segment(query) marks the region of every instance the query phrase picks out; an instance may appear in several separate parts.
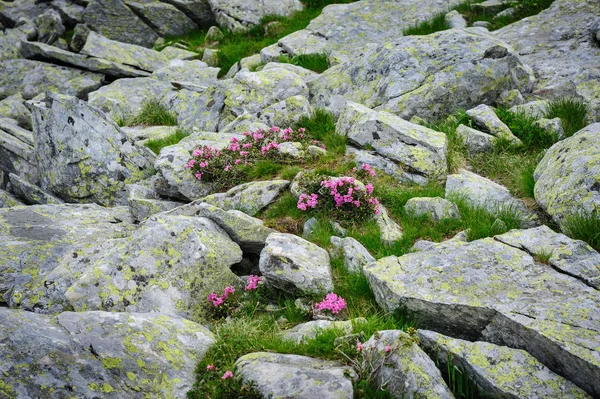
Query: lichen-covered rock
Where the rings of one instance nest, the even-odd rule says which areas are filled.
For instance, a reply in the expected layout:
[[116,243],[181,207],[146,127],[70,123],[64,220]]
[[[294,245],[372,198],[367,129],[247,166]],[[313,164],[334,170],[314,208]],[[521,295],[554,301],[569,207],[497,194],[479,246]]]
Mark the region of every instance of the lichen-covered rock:
[[32,183],[38,183],[38,173],[37,162],[32,141],[33,137],[29,131],[28,134],[21,134],[17,126],[12,125],[18,129],[7,129],[7,122],[0,120],[0,170],[8,174],[12,173]]
[[591,109],[593,121],[598,121],[600,116],[600,72],[597,67],[600,63],[600,47],[593,37],[600,12],[600,3],[593,1],[556,0],[546,9],[535,15],[509,25],[494,32],[495,36],[507,42],[517,50],[526,64],[531,66],[537,77],[533,94],[544,99],[552,99],[556,97],[573,97],[582,98]]
[[0,208],[8,208],[16,206],[23,205],[23,203],[17,199],[12,195],[4,190],[0,190]]
[[445,21],[451,29],[454,28],[465,28],[467,27],[467,23],[463,16],[457,11],[453,10],[451,11],[445,15]]
[[193,129],[210,132],[216,132],[218,129],[221,112],[224,106],[225,94],[225,90],[223,84],[215,84],[203,91],[199,92],[188,90],[180,90],[170,93],[166,98],[165,102],[172,111],[176,113],[179,126],[189,129]]
[[198,58],[198,53],[182,49],[181,48],[168,45],[160,51],[167,59],[171,61],[178,60],[189,61],[194,60]]
[[218,24],[223,28],[235,32],[243,32],[259,24],[262,17],[269,15],[286,16],[290,16],[295,12],[303,10],[303,4],[298,0],[208,0],[209,4]]
[[170,4],[156,0],[152,1],[145,0],[139,1],[129,0],[125,0],[125,4],[141,18],[161,37],[174,37],[181,36],[198,29],[198,25],[183,12],[174,6]]
[[173,201],[162,200],[152,188],[137,184],[131,184],[126,186],[127,192],[127,200],[130,211],[135,220],[139,221],[143,221],[152,215],[170,210],[178,207],[182,205],[182,203]]
[[364,271],[378,303],[388,312],[402,308],[419,314],[420,326],[462,339],[481,340],[527,351],[550,369],[574,382],[593,396],[600,394],[600,383],[593,377],[600,372],[600,311],[600,293],[577,279],[535,261],[528,253],[490,238],[486,238],[468,243],[457,244],[449,248],[436,248],[399,257],[391,256],[365,266]]
[[595,123],[581,130],[572,136],[555,144],[547,151],[534,172],[535,183],[534,190],[536,201],[556,222],[561,223],[568,217],[574,215],[593,217],[600,217],[600,123]]
[[549,103],[549,101],[545,100],[538,100],[516,105],[509,109],[509,111],[515,114],[522,114],[527,117],[536,119],[543,118],[546,114]]
[[342,256],[345,268],[352,273],[361,273],[364,266],[369,263],[375,261],[375,259],[364,246],[355,239],[351,237],[343,238],[332,236],[330,240],[331,244],[335,247],[334,253],[338,253]]
[[125,204],[125,184],[134,183],[149,176],[153,160],[153,156],[146,147],[137,147],[104,113],[73,97],[47,93],[45,104],[39,103],[33,108],[34,124],[35,150],[38,163],[44,167],[39,169],[40,186],[69,201],[94,202],[107,206],[113,206],[119,203]]
[[274,201],[280,195],[286,190],[290,183],[288,180],[275,180],[271,181],[258,181],[246,183],[236,186],[224,193],[217,193],[202,198],[202,201],[221,208],[225,210],[239,210],[251,216],[255,215]]
[[556,269],[579,279],[587,285],[600,290],[600,254],[583,241],[572,239],[562,234],[555,232],[545,225],[540,227],[524,230],[513,230],[501,235],[495,236],[496,240],[526,251],[536,257],[544,256],[549,258],[544,261]]
[[50,204],[61,204],[63,201],[52,194],[10,172],[9,177],[12,189],[16,195],[23,199],[27,204],[32,205],[41,204],[39,205]]
[[14,24],[21,20],[27,20],[32,21],[49,9],[49,5],[45,3],[41,3],[35,0],[19,0],[21,1],[5,2],[4,3],[1,10],[3,18],[7,24]]
[[352,142],[360,146],[370,146],[378,153],[400,164],[410,173],[417,174],[432,180],[440,179],[444,177],[447,171],[446,155],[447,151],[447,138],[444,134],[404,120],[390,113],[374,111],[362,105],[348,101],[342,111],[336,126],[336,134],[345,135]]
[[78,23],[73,30],[73,35],[69,44],[69,49],[78,54],[84,46],[87,40],[88,35],[91,31],[89,27],[86,24]]
[[118,40],[125,43],[129,43],[147,47],[152,47],[159,36],[147,25],[129,8],[124,4],[122,0],[91,0],[86,9],[83,15],[84,22],[94,31],[110,39]]
[[392,245],[403,237],[403,231],[400,225],[393,220],[389,215],[387,209],[382,205],[380,205],[380,213],[375,216],[375,220],[380,230],[380,237],[382,242],[387,245]]
[[562,121],[559,117],[550,119],[542,118],[534,122],[533,125],[538,127],[542,129],[543,131],[559,140],[564,138],[564,130],[562,125]]
[[425,197],[414,197],[409,199],[405,205],[405,209],[406,213],[419,217],[426,216],[431,220],[438,221],[444,219],[449,219],[460,218],[460,213],[456,204],[443,198],[437,197],[433,198]]
[[161,0],[165,3],[171,4],[180,10],[181,10],[199,26],[203,28],[214,25],[215,19],[209,4],[208,0]]
[[445,197],[450,199],[454,198],[463,199],[471,204],[472,206],[484,208],[490,213],[495,215],[501,212],[510,212],[521,218],[523,227],[531,227],[537,223],[537,215],[532,211],[528,209],[522,201],[513,197],[507,188],[490,180],[464,169],[455,174],[447,176]]
[[428,180],[424,177],[420,175],[409,173],[404,170],[393,161],[377,154],[375,151],[361,150],[349,145],[346,148],[346,155],[351,155],[359,168],[364,164],[368,164],[374,169],[378,170],[392,177],[402,183],[415,183],[421,185],[425,185]]
[[149,395],[168,398],[182,397],[193,385],[195,377],[193,371],[195,366],[202,358],[214,340],[213,335],[201,325],[176,317],[153,314],[91,312],[74,313],[66,312],[54,317],[27,312],[0,308],[0,334],[3,338],[3,344],[0,348],[0,370],[3,374],[0,396],[23,399],[37,397],[55,398],[72,396],[73,392],[90,397],[120,398],[124,397],[140,399]]
[[[482,103],[493,103],[503,91],[513,89],[530,92],[533,76],[530,70],[506,44],[477,28],[447,30],[425,36],[410,36],[367,49],[347,62],[328,69],[317,79],[309,83],[313,106],[326,107],[338,113],[345,100],[361,103],[368,107],[390,112],[409,120],[413,115],[428,115],[428,120],[435,120],[452,113],[459,108],[467,109]],[[505,48],[506,54],[501,58],[488,56],[485,51],[496,47]]]
[[490,134],[502,140],[504,140],[516,145],[521,145],[522,143],[512,132],[509,127],[500,120],[493,109],[486,105],[482,104],[466,111],[467,115],[481,128],[485,129]]
[[513,89],[514,90],[509,90],[502,92],[496,101],[496,105],[506,108],[510,108],[517,105],[524,104],[525,100],[523,96],[519,90]]
[[215,83],[220,69],[216,68],[208,67],[206,63],[197,60],[191,61],[177,60],[173,60],[163,67],[154,71],[153,77],[166,82],[180,82],[187,83],[199,86],[207,87]]
[[24,100],[20,93],[18,93],[3,99],[0,103],[0,116],[10,118],[16,121],[19,126],[25,129],[32,130],[32,119],[30,111],[26,108],[24,104]]
[[373,370],[376,384],[390,393],[393,398],[398,399],[406,398],[423,399],[453,399],[454,397],[444,381],[440,372],[433,361],[419,347],[412,337],[400,330],[386,330],[378,332],[365,343],[365,355],[368,359]]
[[333,290],[333,280],[330,265],[330,259],[327,251],[301,238],[291,234],[273,233],[266,239],[266,245],[261,253],[259,265],[261,273],[265,277],[267,284],[284,291],[304,295],[325,295]]
[[104,75],[38,61],[19,59],[0,60],[0,98],[4,98],[20,92],[25,99],[31,99],[48,90],[63,94],[76,96],[83,99],[87,98],[88,93],[98,89],[104,81]]
[[432,331],[418,330],[417,335],[421,345],[429,354],[433,358],[439,361],[439,367],[445,370],[448,366],[448,359],[452,359],[451,365],[459,367],[478,385],[485,394],[494,397],[527,398],[591,398],[583,390],[571,382],[554,373],[525,351],[519,350],[484,342],[471,342],[442,335]]
[[64,34],[66,30],[62,22],[60,14],[54,10],[48,10],[37,17],[35,21],[38,35],[37,40],[43,43],[52,44]]
[[366,322],[366,319],[361,318],[359,319],[339,321],[321,320],[315,320],[299,324],[290,329],[284,331],[283,334],[286,339],[293,341],[299,344],[304,341],[313,339],[320,333],[329,329],[333,329],[345,334],[351,334],[353,330],[353,323],[359,323]]
[[269,62],[263,67],[262,71],[266,71],[274,69],[284,69],[290,72],[294,73],[299,76],[307,83],[317,78],[319,74],[311,70],[295,65],[287,63],[273,62]]
[[484,133],[462,124],[456,128],[456,134],[463,142],[470,154],[475,154],[485,152],[490,152],[493,148],[497,140],[497,138],[489,134]]
[[236,373],[240,374],[244,382],[252,382],[260,393],[266,397],[309,399],[319,398],[326,399],[353,399],[353,387],[351,378],[356,375],[351,368],[334,362],[297,355],[278,354],[263,352],[258,352],[245,355],[236,361]]
[[304,117],[309,118],[312,114],[312,108],[307,98],[298,94],[297,96],[293,96],[269,106],[262,111],[259,121],[266,124],[268,126],[277,126],[286,127],[291,126]]

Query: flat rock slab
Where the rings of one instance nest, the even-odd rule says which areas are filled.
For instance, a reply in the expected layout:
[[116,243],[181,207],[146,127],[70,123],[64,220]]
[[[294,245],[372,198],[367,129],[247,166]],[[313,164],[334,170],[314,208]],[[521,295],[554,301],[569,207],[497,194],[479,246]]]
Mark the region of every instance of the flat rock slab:
[[438,221],[444,219],[460,218],[460,212],[455,204],[443,198],[437,197],[432,198],[426,197],[413,197],[406,203],[405,208],[406,213],[419,217],[425,216],[431,220]]
[[303,10],[303,5],[300,0],[207,0],[218,23],[221,27],[234,32],[243,32],[259,24],[262,17],[269,15],[286,16],[290,16],[295,12]]
[[182,397],[193,385],[195,378],[193,370],[214,341],[212,334],[202,326],[184,319],[156,314],[89,312],[76,313],[66,312],[54,317],[23,311],[0,308],[0,334],[3,344],[0,348],[0,372],[3,376],[0,391],[2,397],[23,399],[32,398],[70,397],[75,392],[86,397],[123,398],[144,398],[150,395],[158,397]]
[[240,373],[242,378],[246,382],[253,382],[260,393],[266,397],[278,397],[308,399],[320,398],[325,399],[349,399],[353,398],[352,380],[346,375],[355,376],[354,371],[337,363],[303,356],[258,352],[245,355],[236,361],[236,373]]
[[475,340],[482,339],[489,342],[526,350],[553,371],[574,382],[593,396],[600,395],[600,382],[596,377],[600,372],[600,293],[577,279],[536,262],[528,253],[490,238],[466,243],[458,243],[449,248],[436,248],[399,257],[387,257],[366,266],[364,270],[379,304],[388,311],[404,308],[418,314],[423,327],[461,338]]
[[253,216],[276,200],[284,191],[289,186],[290,182],[286,180],[274,180],[270,181],[258,181],[246,183],[236,186],[224,193],[217,193],[202,198],[202,201],[219,207],[225,210],[231,210],[233,209],[241,211],[251,216]]

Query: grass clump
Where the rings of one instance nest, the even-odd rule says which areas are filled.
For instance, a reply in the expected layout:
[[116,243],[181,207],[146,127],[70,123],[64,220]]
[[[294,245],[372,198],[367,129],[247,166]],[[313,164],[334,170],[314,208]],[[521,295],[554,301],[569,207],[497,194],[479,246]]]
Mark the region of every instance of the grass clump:
[[570,98],[560,98],[550,101],[550,102],[547,108],[545,117],[549,119],[556,118],[560,118],[565,137],[571,137],[573,134],[587,126],[588,122],[588,108],[582,100]]
[[328,153],[329,153],[337,157],[345,154],[347,141],[347,137],[336,133],[336,124],[333,114],[325,109],[319,108],[314,110],[312,116],[303,116],[293,127],[296,129],[303,127],[309,132],[313,138],[321,142],[326,146]]
[[175,132],[166,137],[158,139],[154,139],[148,140],[145,144],[145,146],[152,150],[155,154],[159,154],[161,149],[168,146],[174,145],[178,143],[183,139],[188,136],[189,136],[189,132],[178,127]]
[[436,15],[432,19],[421,22],[404,30],[403,33],[404,36],[421,35],[426,35],[437,32],[449,29],[451,28],[445,19],[445,13],[441,13]]
[[143,102],[140,112],[136,115],[129,118],[125,118],[124,123],[128,126],[177,126],[177,117],[174,112],[170,111],[164,104],[156,100],[150,100]]
[[567,216],[563,221],[561,225],[564,233],[573,239],[581,240],[587,243],[597,251],[600,251],[600,211],[598,209],[590,215],[579,214]]
[[302,55],[295,56],[291,58],[288,56],[279,56],[279,62],[283,63],[287,63],[302,67],[313,71],[319,73],[323,72],[329,68],[329,66],[326,54],[308,54]]
[[549,133],[535,124],[538,118],[532,117],[520,112],[519,113],[515,113],[503,108],[498,108],[496,111],[497,116],[506,124],[516,137],[518,137],[523,143],[523,147],[528,150],[540,150],[548,148],[554,144],[558,138],[556,135]]

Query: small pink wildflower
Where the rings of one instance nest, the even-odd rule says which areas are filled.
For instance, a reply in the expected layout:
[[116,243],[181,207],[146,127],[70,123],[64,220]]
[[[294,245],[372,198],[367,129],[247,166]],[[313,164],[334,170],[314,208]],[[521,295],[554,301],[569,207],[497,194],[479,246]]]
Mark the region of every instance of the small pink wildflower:
[[301,210],[307,210],[309,207],[315,209],[318,204],[318,195],[316,194],[312,194],[308,195],[303,193],[304,194],[301,194],[297,203],[297,208]]
[[200,149],[196,149],[194,150],[193,151],[193,156],[196,157],[200,157],[202,155],[202,151],[198,150]]
[[248,283],[245,288],[246,291],[251,291],[257,289],[260,282],[262,282],[262,277],[253,275],[250,275],[248,278]]
[[247,149],[252,148],[253,144],[251,143],[246,143],[241,146],[245,149]]
[[371,176],[375,176],[376,173],[375,172],[371,167],[370,165],[365,163],[365,164],[362,165],[362,170],[366,172]]
[[231,294],[234,294],[235,292],[235,288],[231,286],[226,286],[224,290],[224,294],[223,297],[226,298]]
[[249,153],[246,151],[240,151],[240,156],[245,157],[247,157]]
[[373,185],[370,183],[369,183],[365,185],[365,187],[367,194],[371,195],[374,189]]
[[227,172],[231,169],[231,165],[225,165],[227,166],[223,169]]
[[240,159],[236,159],[234,162],[235,165],[237,165],[243,161]]
[[207,364],[206,370],[208,371],[212,371],[216,370],[215,366],[213,364],[209,364],[208,366]]
[[186,163],[184,167],[187,169],[191,169],[194,165],[196,161],[193,159],[190,160]]
[[387,347],[386,345],[384,349],[385,353],[389,353],[391,351],[391,347],[388,345]]
[[364,349],[365,345],[358,340],[356,341],[357,345],[356,348],[357,352],[361,352]]
[[326,295],[324,300],[319,303],[315,304],[315,308],[318,310],[330,310],[334,314],[338,313],[346,308],[345,300],[334,293],[330,293]]
[[207,161],[203,161],[198,164],[198,165],[200,168],[204,168],[208,166],[208,162]]
[[202,173],[196,173],[195,176],[197,180],[201,180],[202,176]]
[[224,380],[229,379],[231,379],[233,377],[233,373],[229,370],[225,372],[221,378]]
[[304,128],[299,128],[298,131],[299,133],[303,133],[307,130]]

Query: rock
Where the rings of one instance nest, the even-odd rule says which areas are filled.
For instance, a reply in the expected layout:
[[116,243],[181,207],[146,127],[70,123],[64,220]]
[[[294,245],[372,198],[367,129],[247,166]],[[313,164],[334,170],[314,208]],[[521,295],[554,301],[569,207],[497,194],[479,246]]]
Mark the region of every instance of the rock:
[[240,59],[240,68],[243,69],[254,70],[259,66],[262,64],[260,56],[260,54],[254,54],[254,55]]
[[[161,68],[167,65],[169,61],[165,55],[160,52],[139,45],[124,43],[110,39],[94,32],[90,32],[84,47],[81,49],[80,53],[131,66],[147,71],[151,72]],[[118,0],[100,0],[103,1],[120,1]]]
[[247,383],[251,382],[255,384],[256,389],[265,397],[292,397],[300,399],[318,398],[327,399],[352,399],[353,393],[352,378],[356,375],[351,368],[334,362],[297,355],[278,354],[263,352],[257,352],[242,356],[235,362],[236,372],[240,374],[243,381]]
[[364,164],[368,164],[375,169],[380,171],[392,177],[402,183],[415,183],[421,185],[425,185],[428,180],[421,175],[409,173],[405,171],[393,161],[379,155],[374,151],[361,150],[349,145],[346,148],[346,155],[351,155],[359,168]]
[[456,10],[452,10],[452,11],[446,14],[445,17],[445,21],[451,29],[455,28],[462,29],[460,28],[465,28],[467,27],[467,23],[463,16],[457,11]]
[[49,204],[59,204],[64,202],[53,195],[53,194],[43,190],[39,187],[27,181],[10,172],[9,177],[12,189],[16,195],[23,199],[27,204],[31,205],[42,204],[40,205]]
[[28,40],[28,34],[24,31],[30,29],[23,29],[26,28],[31,28],[32,36],[37,35],[35,26],[31,23],[26,26],[17,27],[13,29],[5,29],[4,31],[0,31],[0,61],[4,60],[21,58],[20,50],[22,41]]
[[483,28],[488,30],[492,27],[492,23],[487,21],[476,21],[474,22],[473,22],[472,26],[475,27]]
[[403,237],[403,233],[402,229],[389,215],[386,208],[382,205],[380,205],[380,213],[375,216],[375,220],[380,230],[380,236],[382,243],[388,245],[392,245]]
[[493,136],[461,124],[456,129],[456,134],[464,143],[469,153],[474,154],[492,151],[498,139]]
[[37,61],[20,59],[0,61],[0,98],[5,98],[14,94],[21,93],[24,99],[31,99],[49,90],[85,99],[90,92],[98,89],[104,81],[104,76],[99,74]]
[[580,280],[591,287],[600,290],[600,254],[583,241],[572,239],[562,234],[556,233],[546,225],[526,230],[513,230],[509,232],[495,237],[496,240],[527,252],[535,258],[539,256],[548,256],[544,263],[548,263],[555,269]]
[[212,85],[217,81],[217,76],[220,70],[219,68],[208,67],[206,63],[196,60],[192,61],[174,60],[167,65],[154,71],[152,76],[159,80],[167,82],[182,82],[205,87]]
[[455,198],[461,198],[465,200],[475,207],[479,207],[483,208],[492,215],[496,215],[503,212],[510,212],[521,218],[523,227],[531,227],[537,223],[537,215],[532,211],[528,209],[522,201],[513,197],[507,188],[481,176],[466,170],[461,170],[456,174],[447,176],[445,197],[450,199]]
[[524,349],[553,371],[577,384],[593,396],[600,392],[600,384],[590,376],[597,375],[600,370],[598,351],[600,314],[597,310],[600,303],[600,293],[575,278],[538,263],[527,253],[489,238],[449,247],[408,254],[400,257],[386,257],[366,266],[364,271],[379,305],[391,312],[400,308],[419,314],[420,326],[462,339],[481,340],[518,349]]
[[138,147],[109,119],[103,113],[84,102],[73,97],[48,93],[45,103],[39,103],[33,108],[35,148],[36,156],[40,165],[39,175],[41,187],[68,201],[94,202],[106,206],[125,203],[125,184],[134,183],[149,176],[153,158],[145,147]]
[[0,208],[8,208],[17,206],[21,205],[25,205],[9,193],[3,190],[0,190]]
[[598,209],[600,209],[600,193],[599,189],[600,175],[600,124],[596,123],[588,126],[573,135],[555,144],[547,151],[534,172],[535,185],[534,192],[537,203],[558,223],[562,223],[568,217],[574,215],[593,217],[598,217]]
[[431,180],[443,179],[447,171],[446,155],[447,149],[447,137],[442,133],[406,121],[389,113],[374,111],[359,104],[348,101],[341,113],[336,126],[336,133],[346,135],[350,141],[360,146],[368,145],[374,148],[376,152],[400,164],[410,173],[417,174]]
[[139,1],[125,0],[125,4],[161,37],[169,37],[182,36],[195,30],[198,30],[198,25],[183,12],[174,6],[170,4],[158,1],[149,1],[145,0]]
[[559,140],[564,138],[564,130],[562,126],[562,121],[559,117],[551,119],[542,118],[534,122],[533,125],[538,127],[545,131],[547,134],[552,136]]
[[268,126],[277,126],[286,127],[291,126],[296,123],[302,118],[310,118],[313,111],[307,98],[301,95],[289,97],[282,101],[273,104],[264,109],[261,114],[259,121],[266,124]]
[[12,26],[16,24],[21,20],[27,20],[32,21],[49,9],[49,5],[33,0],[19,0],[21,1],[3,2],[1,11],[3,22],[7,23],[7,25]]
[[33,183],[38,183],[38,175],[37,162],[33,146],[33,138],[32,133],[19,128],[8,120],[1,118],[0,121],[0,170],[7,174],[13,173],[22,178]]
[[500,120],[493,109],[486,105],[482,104],[465,112],[480,128],[484,129],[490,134],[498,138],[498,139],[507,141],[515,145],[522,145],[521,140],[516,137],[512,132],[509,127]]
[[104,74],[115,78],[130,77],[142,77],[149,76],[149,73],[123,64],[98,58],[88,57],[84,55],[77,54],[42,43],[34,42],[22,42],[22,53],[24,58],[33,59],[41,59],[77,67],[87,70]]
[[167,100],[167,97],[174,89],[170,82],[165,82],[150,78],[127,78],[125,79],[120,79],[89,94],[89,104],[99,109],[114,119],[123,118],[136,115],[142,108],[144,102],[153,101],[157,101],[164,104]]
[[233,32],[243,32],[259,24],[262,17],[274,15],[287,17],[292,16],[295,12],[303,10],[303,4],[298,0],[286,0],[282,1],[270,0],[208,0],[209,4],[218,24],[223,28]]
[[166,46],[159,52],[164,56],[170,61],[178,60],[189,61],[195,60],[198,56],[198,53],[197,53],[172,46]]
[[73,1],[69,0],[53,0],[50,5],[52,9],[57,11],[60,15],[61,20],[64,22],[65,26],[69,28],[73,28],[77,24],[83,21],[83,15],[85,8],[83,5],[77,4]]
[[507,56],[500,58],[485,58],[485,51],[496,46],[508,46],[478,29],[445,30],[426,36],[408,36],[389,43],[366,49],[344,64],[335,66],[322,73],[320,77],[309,83],[313,106],[326,107],[337,114],[346,99],[378,110],[390,112],[408,120],[414,115],[427,115],[429,120],[437,120],[461,108],[468,109],[481,103],[493,103],[503,91],[517,89],[525,93],[530,91],[533,79],[531,71],[512,50],[507,49]]
[[510,108],[509,111],[516,114],[523,114],[527,117],[531,118],[536,119],[544,118],[546,114],[549,101],[545,100],[538,100],[530,102],[516,105]]
[[181,10],[201,28],[206,28],[215,24],[215,19],[209,4],[208,0],[161,0],[165,3],[171,4],[180,10]]
[[405,213],[418,217],[427,216],[430,220],[437,221],[445,219],[459,219],[461,216],[457,206],[452,202],[440,197],[431,198],[425,197],[413,197],[406,202],[405,209]]
[[62,22],[60,15],[56,10],[48,10],[37,17],[35,21],[38,34],[38,41],[43,43],[52,44],[65,33],[65,27]]
[[218,42],[224,38],[224,35],[220,29],[216,26],[211,26],[207,32],[206,35],[205,39],[205,43],[213,43]]
[[342,321],[316,320],[299,324],[292,328],[284,331],[283,334],[286,339],[300,344],[304,341],[314,339],[319,333],[328,329],[333,329],[345,334],[351,334],[353,330],[353,323],[362,322],[366,322],[366,319],[361,318],[359,319]]
[[138,145],[142,145],[146,144],[150,140],[164,139],[178,131],[178,127],[174,126],[137,126],[133,127],[121,127],[121,130],[133,141]]
[[423,126],[427,126],[427,121],[420,117],[416,115],[414,115],[414,116],[410,118],[409,122],[415,124]]
[[212,67],[217,67],[218,65],[219,56],[218,55],[219,51],[218,49],[214,49],[206,48],[203,53],[202,61]]
[[314,232],[314,231],[317,227],[319,223],[319,221],[314,217],[312,217],[306,221],[303,226],[302,235],[303,239],[309,239]]
[[273,44],[262,49],[260,53],[262,63],[265,64],[278,61],[280,56],[283,55],[283,49],[277,44]]
[[349,237],[343,238],[332,236],[330,240],[331,244],[337,249],[334,252],[339,252],[343,259],[345,268],[352,273],[362,273],[362,270],[365,265],[376,260],[363,245],[353,238]]
[[182,205],[180,202],[161,200],[153,189],[148,187],[137,184],[131,184],[126,186],[127,192],[127,202],[132,215],[135,220],[140,222],[155,214],[164,212],[178,207]]
[[83,48],[87,40],[88,36],[91,31],[87,25],[83,24],[77,24],[74,29],[73,34],[69,46],[70,49],[78,54]]
[[287,157],[296,158],[301,158],[305,156],[305,153],[302,148],[302,144],[298,142],[285,142],[280,144],[278,149],[277,147],[277,152]]
[[170,110],[176,113],[177,117],[178,125],[185,129],[212,132],[217,131],[222,110],[224,106],[225,94],[225,90],[222,84],[216,84],[201,92],[186,90],[179,90],[168,94],[165,101]]
[[86,397],[119,397],[142,398],[146,395],[177,397],[184,395],[193,385],[195,378],[193,370],[215,340],[212,334],[201,325],[176,317],[153,314],[92,312],[65,312],[54,317],[16,310],[0,309],[0,333],[4,338],[0,353],[0,369],[9,370],[3,378],[2,393],[9,397],[68,397],[75,391]]
[[98,33],[107,38],[146,47],[152,47],[159,36],[147,25],[129,8],[120,0],[91,0],[83,15],[83,20],[93,31]]
[[[388,393],[394,398],[400,399],[405,397],[412,398],[438,398],[453,399],[453,395],[445,383],[440,372],[434,363],[409,335],[399,330],[386,330],[378,332],[365,343],[365,355],[369,360],[373,369],[375,383],[381,388],[385,388]],[[386,348],[390,349],[386,353]]]
[[493,21],[495,21],[499,20],[503,18],[510,18],[514,17],[517,10],[515,7],[510,7],[501,11],[493,17]]
[[427,240],[417,240],[411,249],[414,252],[431,250],[432,249],[448,249],[455,248],[460,246],[464,243],[468,242],[468,230],[458,233],[450,239],[440,242],[435,242]]
[[221,227],[240,247],[244,252],[259,255],[264,247],[267,237],[276,231],[263,225],[263,221],[252,217],[238,210],[231,210],[227,211],[199,200],[183,206],[168,212],[169,215],[179,215],[203,217],[211,220]]
[[333,281],[330,266],[330,260],[327,251],[301,238],[291,234],[273,233],[266,239],[266,245],[262,251],[260,257],[259,265],[261,273],[265,277],[266,283],[280,290],[305,296],[310,295],[321,296],[333,291]]
[[236,186],[224,193],[217,193],[202,198],[202,201],[221,208],[225,210],[231,210],[233,209],[241,211],[251,216],[255,215],[270,204],[289,187],[290,182],[286,180],[274,180],[272,181],[258,181],[246,183]]
[[284,99],[294,96],[303,96],[307,99],[309,94],[308,89],[304,81],[296,74],[283,69],[272,69],[265,71],[253,72],[243,71],[237,74],[233,79],[232,83],[226,88],[224,106],[219,124],[219,130],[221,129],[241,115],[246,113],[253,115],[257,114],[269,106],[277,103]]
[[518,105],[524,104],[525,100],[522,95],[520,91],[515,89],[513,90],[509,90],[502,92],[496,101],[496,104],[501,107],[508,108]]
[[598,121],[600,116],[600,73],[596,66],[600,61],[600,52],[597,42],[592,39],[600,12],[600,2],[573,2],[569,0],[557,0],[538,14],[516,22],[496,31],[494,35],[508,43],[520,53],[524,62],[534,70],[537,78],[534,88],[533,94],[544,99],[553,99],[559,97],[581,98],[590,107],[592,121]]
[[493,15],[498,13],[503,10],[506,6],[507,2],[506,0],[486,0],[486,1],[479,3],[471,5],[473,10],[476,10],[484,13],[487,15]]
[[492,344],[484,342],[471,342],[445,336],[432,331],[418,330],[417,335],[422,346],[433,358],[438,359],[440,363],[439,367],[445,370],[448,366],[448,359],[452,359],[451,366],[459,367],[477,384],[486,395],[497,397],[526,398],[590,398],[583,390],[571,382],[554,373],[525,351]]
[[[239,62],[235,62],[237,63],[234,63],[225,75],[224,78],[227,79],[232,79],[241,69]],[[245,71],[248,72],[250,71]]]

